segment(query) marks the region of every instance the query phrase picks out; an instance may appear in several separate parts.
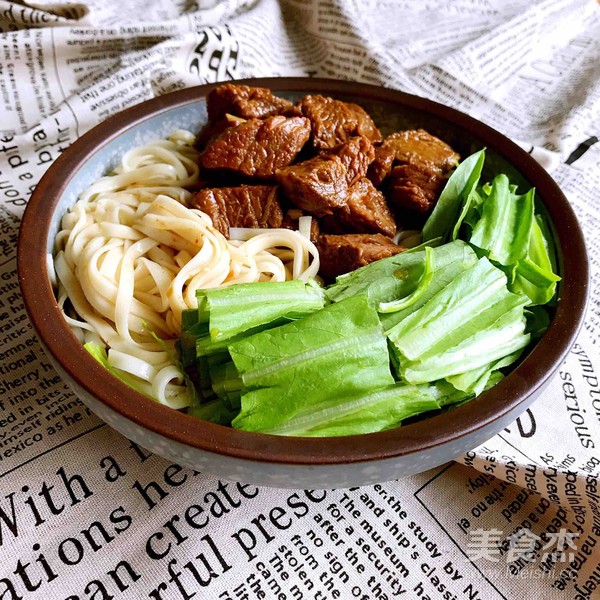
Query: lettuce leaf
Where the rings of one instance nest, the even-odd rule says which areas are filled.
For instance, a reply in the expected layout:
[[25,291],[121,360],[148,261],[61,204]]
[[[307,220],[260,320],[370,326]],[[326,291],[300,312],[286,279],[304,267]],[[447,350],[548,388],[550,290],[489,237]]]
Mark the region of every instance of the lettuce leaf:
[[462,206],[461,211],[454,225],[451,238],[453,241],[459,239],[463,223],[469,226],[472,232],[473,226],[473,221],[479,220],[480,216],[480,207],[483,203],[483,199],[482,195],[478,189],[474,187],[468,194]]
[[[445,395],[440,398],[439,402],[443,410],[459,406],[468,402],[480,394],[474,391],[470,392],[455,389],[451,384],[444,380],[435,384],[435,385],[439,386],[443,385],[445,390]],[[486,391],[501,381],[505,376],[498,370],[493,370],[485,383],[482,391]],[[449,389],[453,390],[455,391],[449,391]]]
[[151,388],[146,382],[143,382],[136,377],[124,371],[117,369],[110,365],[106,348],[98,343],[88,342],[83,347],[104,367],[113,375],[119,379],[124,383],[133,389],[147,397],[153,399],[149,392]]
[[259,333],[230,346],[229,351],[244,384],[244,392],[241,399],[241,411],[231,424],[237,428],[252,431],[263,431],[275,428],[308,407],[316,407],[334,398],[339,402],[394,383],[389,364],[387,345],[377,313],[368,303],[365,295],[359,295],[329,306],[303,319]]
[[460,241],[443,245],[433,251],[434,272],[431,281],[421,296],[408,306],[397,312],[379,315],[386,332],[390,330],[406,317],[420,308],[458,276],[477,262],[477,256],[469,245]]
[[198,309],[187,309],[182,311],[182,320],[180,337],[176,343],[176,348],[183,368],[187,369],[194,364],[196,356],[196,338],[208,335],[208,327],[207,318],[200,322]]
[[324,302],[324,291],[313,281],[306,282],[295,280],[283,282],[265,282],[238,284],[223,288],[201,290],[197,292],[198,303],[197,318],[184,313],[187,329],[181,331],[180,348],[183,363],[187,368],[195,364],[200,380],[199,387],[204,398],[217,394],[230,407],[239,400],[239,385],[235,391],[230,389],[232,376],[231,371],[226,372],[219,366],[230,361],[228,346],[259,332],[302,317],[323,308]]
[[459,165],[449,178],[440,196],[432,213],[427,220],[423,228],[423,240],[426,241],[441,236],[445,241],[449,239],[461,214],[461,210],[472,190],[478,185],[485,159],[485,150],[483,149],[466,158]]
[[388,302],[380,302],[378,308],[379,313],[393,313],[408,308],[416,303],[419,299],[423,297],[430,285],[434,276],[435,268],[432,248],[428,247],[425,250],[425,259],[424,270],[416,285],[415,289],[406,297]]
[[506,174],[498,174],[491,184],[478,185],[485,157],[483,150],[468,157],[462,162],[449,179],[434,209],[423,229],[423,240],[427,241],[435,237],[456,240],[461,236],[477,249],[478,255],[487,257],[506,272],[509,278],[509,290],[526,295],[530,299],[529,306],[547,304],[555,295],[558,278],[551,233],[542,216],[535,213],[535,194],[533,189],[522,195],[517,194],[517,185],[511,184]]
[[324,307],[324,294],[322,288],[313,281],[292,280],[283,282],[264,282],[237,284],[222,288],[200,290],[196,293],[199,301],[199,311],[208,315],[208,332],[212,341],[224,340],[249,331],[255,327],[278,321],[282,318],[291,319],[301,318]]
[[377,307],[380,303],[391,301],[405,297],[414,291],[425,267],[425,249],[415,252],[403,252],[394,256],[376,261],[349,273],[337,277],[336,282],[328,287],[325,293],[327,298],[332,302],[339,302],[359,294],[366,294],[370,306]]
[[[369,304],[376,308],[381,304],[404,299],[413,294],[421,282],[427,266],[427,248],[430,248],[431,262],[436,266],[432,281],[423,290],[423,297],[427,297],[432,286],[436,288],[441,278],[454,277],[456,273],[463,270],[463,265],[475,264],[477,258],[474,252],[465,242],[458,241],[432,248],[426,245],[419,250],[406,251],[394,256],[371,263],[352,272],[338,277],[335,283],[328,287],[325,293],[329,300],[337,302],[359,294],[366,294]],[[386,316],[381,316],[384,321]]]
[[468,338],[451,350],[444,351],[437,354],[433,352],[415,361],[400,361],[400,374],[405,381],[416,384],[432,381],[463,373],[467,370],[484,366],[488,363],[499,360],[508,355],[521,350],[529,344],[530,335],[525,333],[525,321],[522,317],[522,308],[518,308],[504,315],[489,327]]
[[229,361],[227,362],[210,365],[210,378],[213,391],[226,406],[231,410],[239,411],[240,405],[240,401],[243,385],[242,381],[236,368],[233,362]]
[[485,252],[488,258],[498,264],[506,266],[514,264],[526,257],[530,241],[531,230],[534,217],[534,189],[521,196],[511,193],[508,179],[505,175],[501,174],[494,178],[489,196],[484,200],[481,217],[475,226],[469,241],[473,245]]
[[555,272],[554,255],[551,236],[541,216],[537,215],[532,224],[530,237],[526,256],[517,262],[510,287],[512,291],[522,293],[528,296],[530,300],[530,305],[541,305],[546,304],[555,296],[556,284],[561,279]]
[[561,278],[557,275],[551,234],[541,215],[535,214],[534,197],[533,188],[523,195],[517,195],[505,175],[498,175],[493,182],[491,188],[483,187],[482,194],[483,201],[478,208],[478,216],[470,215],[472,230],[469,242],[505,271],[509,278],[509,289],[516,293],[520,293],[529,297],[529,306],[546,304],[554,297],[557,283]]
[[526,297],[508,292],[506,275],[483,257],[474,265],[453,280],[426,303],[387,332],[395,358],[398,375],[404,380],[413,384],[429,382],[466,372],[481,367],[523,348],[529,341],[529,336],[524,333],[525,323],[523,308],[527,302]]
[[237,411],[228,409],[220,400],[214,400],[188,408],[187,413],[189,415],[202,420],[222,425],[230,425],[232,420],[237,415]]
[[401,384],[396,384],[376,389],[368,393],[350,397],[341,401],[336,398],[317,405],[302,408],[289,420],[264,432],[277,435],[320,437],[363,434],[384,430],[399,425],[402,420],[427,412],[439,409],[440,405],[438,401],[440,395],[436,386],[408,386]]
[[548,311],[544,306],[531,306],[525,309],[525,315],[527,323],[527,331],[531,334],[533,339],[539,339],[546,332],[551,320]]
[[468,393],[472,393],[476,396],[480,394],[485,388],[490,378],[494,372],[511,365],[520,357],[522,350],[517,351],[502,358],[484,365],[456,375],[446,377],[446,381],[453,385],[456,389]]
[[411,360],[416,360],[432,348],[439,350],[452,348],[459,342],[486,327],[507,311],[518,306],[523,306],[525,301],[522,297],[508,291],[506,277],[502,271],[494,266],[486,259],[482,258],[474,265],[454,279],[420,308],[408,316],[388,332],[389,338],[402,355]]

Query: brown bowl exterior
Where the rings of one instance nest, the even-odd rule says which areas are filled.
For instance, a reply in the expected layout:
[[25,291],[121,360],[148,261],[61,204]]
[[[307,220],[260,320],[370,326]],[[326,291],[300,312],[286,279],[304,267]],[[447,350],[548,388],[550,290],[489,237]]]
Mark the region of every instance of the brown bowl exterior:
[[148,400],[112,376],[87,353],[63,319],[50,283],[46,263],[52,227],[57,221],[57,206],[67,185],[86,161],[128,130],[167,111],[201,102],[215,84],[187,89],[153,99],[119,113],[88,132],[59,157],[39,183],[30,200],[22,222],[18,248],[19,281],[28,314],[50,359],[87,405],[113,427],[156,453],[223,478],[284,487],[338,487],[383,481],[418,472],[446,462],[489,439],[523,412],[548,384],[571,347],[582,324],[588,293],[588,263],[584,240],[574,212],[555,182],[535,160],[500,133],[467,115],[434,102],[394,90],[336,80],[293,78],[269,78],[239,81],[246,84],[268,87],[275,92],[295,96],[311,93],[335,96],[367,105],[372,102],[400,114],[414,114],[425,123],[431,121],[434,134],[447,125],[455,138],[447,141],[472,148],[484,146],[511,164],[537,191],[554,226],[561,279],[555,316],[544,337],[508,377],[473,401],[448,412],[396,429],[367,435],[332,438],[291,438],[244,432],[201,421]]

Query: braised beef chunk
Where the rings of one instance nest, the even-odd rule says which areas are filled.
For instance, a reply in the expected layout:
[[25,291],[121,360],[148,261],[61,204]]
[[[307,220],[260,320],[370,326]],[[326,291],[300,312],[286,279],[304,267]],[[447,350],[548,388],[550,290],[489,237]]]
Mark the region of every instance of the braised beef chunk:
[[287,118],[283,116],[275,116],[264,119],[251,119],[235,127],[231,127],[209,142],[200,158],[202,167],[209,170],[230,171],[241,175],[262,178],[271,178],[276,170],[290,164],[310,137],[310,124],[307,118],[299,117]]
[[334,209],[345,205],[348,193],[348,186],[346,178],[347,169],[338,155],[325,155],[315,157],[306,161],[278,170],[276,176],[284,191],[287,198],[297,206],[316,216],[332,214]]
[[317,244],[320,258],[320,274],[327,279],[331,279],[370,263],[402,252],[404,248],[395,244],[386,236],[379,234],[348,234],[346,235],[321,235]]
[[460,156],[446,143],[422,129],[404,131],[392,134],[386,138],[381,146],[393,150],[395,159],[404,164],[421,164],[425,163],[443,173],[456,166]]
[[375,150],[372,143],[366,137],[353,137],[332,151],[335,154],[340,157],[347,171],[346,177],[348,185],[352,185],[360,178],[365,176],[369,166],[375,157]]
[[373,142],[381,141],[381,135],[371,118],[360,106],[353,104],[318,95],[309,95],[301,99],[297,105],[304,116],[309,118],[312,125],[313,145],[319,149],[332,149],[354,136],[363,136]]
[[390,204],[395,208],[412,210],[422,213],[428,212],[434,205],[446,181],[439,170],[433,168],[427,163],[421,164],[405,164],[394,167],[390,175],[390,182],[388,196]]
[[358,232],[373,233],[379,233],[391,237],[396,234],[396,224],[382,193],[373,186],[369,179],[363,177],[350,187],[346,209],[340,211],[343,220],[351,230]]
[[207,109],[210,122],[214,124],[228,114],[234,115],[245,119],[264,118],[280,114],[287,110],[292,108],[292,103],[287,100],[273,95],[270,90],[265,88],[251,87],[244,85],[224,84],[212,90],[207,97]]
[[370,141],[363,137],[353,137],[330,152],[324,152],[313,158],[280,170],[277,174],[277,179],[281,184],[289,200],[299,207],[317,216],[332,214],[334,209],[345,206],[349,187],[366,174],[368,167],[374,156],[374,148]]
[[375,187],[379,187],[391,171],[393,163],[395,159],[395,153],[392,148],[385,146],[379,146],[374,148],[374,159],[369,166],[367,173],[367,176],[372,182]]
[[323,226],[328,232],[335,233],[353,232],[360,233],[379,233],[391,237],[396,234],[396,224],[393,216],[382,193],[374,187],[370,180],[363,177],[350,187],[346,206],[335,211],[332,215],[323,218]]
[[214,227],[220,231],[224,236],[229,237],[229,227],[275,228],[282,227],[283,213],[278,199],[276,186],[262,185],[254,186],[242,185],[235,187],[204,189],[198,192],[191,200],[191,205],[206,213],[211,217]]
[[[370,116],[358,105],[318,95],[307,95],[294,105],[265,89],[226,83],[214,89],[207,97],[209,121],[200,162],[203,187],[193,199],[193,204],[211,216],[216,227],[228,236],[230,226],[298,229],[298,219],[306,213],[315,217],[311,222],[311,239],[316,240],[322,253],[322,274],[327,277],[351,270],[383,257],[395,254],[403,250],[389,239],[397,232],[393,211],[403,211],[403,222],[423,219],[436,203],[449,171],[458,163],[459,155],[444,142],[421,129],[394,133],[384,140]],[[274,178],[280,186],[268,185]],[[221,187],[225,176],[229,187]],[[327,233],[319,236],[319,227]],[[260,182],[266,185],[245,185]]]
[[391,205],[397,209],[406,209],[422,213],[426,213],[432,209],[446,181],[444,174],[457,164],[460,157],[449,145],[423,130],[419,129],[395,133],[387,137],[383,143],[382,148],[394,151],[394,160],[402,163],[392,169],[389,178],[389,191],[388,198]]

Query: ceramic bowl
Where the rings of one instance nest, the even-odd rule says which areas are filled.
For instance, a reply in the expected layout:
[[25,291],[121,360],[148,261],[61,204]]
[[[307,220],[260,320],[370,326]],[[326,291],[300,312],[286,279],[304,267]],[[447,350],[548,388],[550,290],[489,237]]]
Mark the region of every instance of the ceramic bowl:
[[583,237],[573,210],[555,182],[534,159],[500,133],[466,115],[426,99],[383,88],[342,81],[294,78],[248,80],[243,83],[271,88],[275,93],[294,100],[308,93],[319,93],[358,103],[371,114],[384,133],[403,128],[423,127],[455,147],[463,156],[485,146],[494,167],[535,188],[554,227],[561,279],[558,291],[558,301],[552,323],[541,340],[503,381],[476,399],[453,410],[394,430],[365,435],[333,438],[290,438],[245,432],[201,421],[148,400],[113,377],[84,350],[65,322],[56,303],[47,268],[47,253],[51,253],[62,216],[91,182],[113,169],[127,150],[156,138],[165,138],[178,127],[198,132],[207,120],[205,96],[215,85],[191,88],[153,99],[113,116],[84,135],[55,161],[34,191],[23,218],[18,248],[19,276],[24,301],[39,338],[55,368],[86,405],[113,428],[153,452],[177,463],[227,479],[286,488],[336,488],[386,481],[421,472],[451,460],[488,440],[520,415],[547,386],[574,342],[583,320],[588,287],[588,264]]

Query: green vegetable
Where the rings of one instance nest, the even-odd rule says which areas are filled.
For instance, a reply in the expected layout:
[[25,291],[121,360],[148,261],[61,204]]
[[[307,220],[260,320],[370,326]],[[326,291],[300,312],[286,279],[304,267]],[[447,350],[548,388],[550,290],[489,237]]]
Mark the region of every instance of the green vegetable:
[[547,303],[555,296],[556,284],[561,279],[555,272],[555,266],[553,260],[552,238],[541,216],[537,215],[532,224],[527,254],[525,258],[519,260],[514,271],[514,277],[511,283],[511,290],[523,293],[529,297],[531,305],[542,305]]
[[550,316],[547,309],[542,306],[532,306],[525,309],[525,314],[527,325],[527,331],[531,334],[534,339],[539,339],[546,331],[550,323]]
[[209,402],[193,406],[187,410],[187,414],[199,419],[222,425],[230,425],[232,420],[236,416],[237,411],[229,410],[223,403],[218,400],[214,400]]
[[266,431],[279,426],[300,411],[318,407],[334,398],[338,403],[394,383],[390,370],[387,346],[376,311],[369,306],[363,294],[334,304],[301,320],[259,333],[231,346],[229,351],[245,386],[241,401],[241,412],[232,423],[234,427],[251,431]]
[[407,308],[415,304],[418,300],[424,296],[432,281],[435,269],[433,255],[433,249],[428,246],[425,250],[425,261],[424,270],[418,281],[416,288],[407,296],[403,298],[389,302],[380,302],[377,310],[382,313],[393,313]]
[[452,230],[451,240],[459,240],[461,228],[464,223],[469,226],[472,232],[475,222],[480,218],[480,207],[483,202],[482,194],[474,187],[468,194],[465,200],[460,213]]
[[437,380],[473,369],[499,359],[524,347],[529,342],[529,336],[524,334],[525,322],[522,309],[528,300],[508,291],[506,276],[483,257],[474,265],[457,277],[420,308],[405,318],[388,332],[392,350],[396,355],[399,375],[405,380],[414,384]]
[[[488,324],[509,310],[522,304],[520,297],[506,290],[506,277],[502,271],[494,267],[487,259],[483,258],[454,279],[420,308],[408,316],[387,333],[390,339],[403,355],[412,360],[416,360],[430,348],[441,342],[448,348],[455,347],[457,340],[456,335],[464,333],[462,340],[480,330],[482,324]],[[488,310],[493,310],[493,314],[487,315]]]
[[[453,385],[444,381],[434,384],[445,390],[444,391],[445,395],[439,401],[443,409],[459,406],[468,402],[481,393],[482,392],[467,392],[455,389]],[[496,370],[491,372],[482,390],[480,391],[486,391],[501,381],[505,377],[500,371]],[[449,390],[455,390],[452,392]]]
[[371,306],[376,307],[382,302],[388,302],[400,298],[406,297],[416,289],[418,281],[424,272],[425,264],[425,249],[417,252],[403,252],[394,256],[377,261],[346,274],[337,277],[336,282],[326,289],[326,297],[333,302],[338,302],[360,294],[365,294]]
[[[483,186],[480,191],[474,191],[471,195],[472,203],[464,203],[462,215],[471,228],[471,233],[468,237],[468,241],[495,264],[503,269],[509,277],[509,290],[526,295],[529,299],[529,305],[547,304],[553,297],[556,290],[556,283],[561,279],[555,274],[556,268],[551,235],[542,217],[534,213],[534,189],[523,195],[517,195],[505,175],[497,175],[491,186]],[[455,230],[461,224],[457,223]]]
[[312,281],[307,283],[296,280],[283,282],[264,282],[239,284],[221,288],[197,291],[198,305],[196,321],[184,312],[186,325],[190,327],[183,331],[180,343],[181,353],[187,367],[195,363],[199,375],[202,395],[206,398],[216,393],[230,408],[240,401],[239,383],[237,389],[231,389],[233,374],[221,367],[230,360],[228,349],[229,345],[264,330],[304,316],[322,308],[324,304],[324,291]]
[[510,183],[508,177],[502,174],[496,176],[491,185],[487,184],[477,188],[483,165],[484,154],[483,150],[466,158],[449,179],[433,212],[424,226],[423,233],[424,241],[439,235],[456,240],[464,223],[467,231],[467,241],[476,248],[479,254],[487,256],[492,262],[503,269],[509,278],[508,286],[511,291],[526,295],[529,299],[529,305],[547,304],[554,296],[557,282],[561,279],[557,276],[551,234],[541,215],[535,215],[534,194],[533,189],[522,195],[516,193],[517,186]]
[[239,411],[240,407],[241,392],[243,384],[238,372],[232,361],[221,363],[210,366],[210,379],[214,393],[219,397],[227,408],[233,411]]
[[490,260],[498,264],[506,266],[512,265],[525,258],[528,251],[531,230],[534,214],[533,189],[521,197],[510,192],[508,178],[504,175],[499,175],[493,180],[491,192],[483,203],[481,219],[477,222],[470,238],[470,243],[484,251]]
[[112,367],[108,361],[107,351],[105,347],[96,343],[90,342],[84,344],[84,348],[104,367],[113,375],[130,387],[147,397],[152,398],[149,392],[151,386],[147,385],[136,377],[122,370]]
[[442,237],[444,241],[448,241],[454,229],[455,225],[460,218],[463,205],[473,189],[477,186],[482,170],[485,158],[485,150],[481,150],[463,160],[449,178],[432,213],[425,224],[423,230],[423,240],[427,241],[437,237]]
[[196,340],[197,338],[208,334],[208,327],[207,320],[199,321],[199,312],[196,308],[182,311],[182,318],[181,335],[176,345],[182,365],[186,369],[190,367],[194,364],[196,356]]
[[521,349],[502,358],[484,365],[456,375],[446,377],[446,381],[453,385],[456,389],[467,393],[471,393],[475,396],[479,395],[485,388],[493,373],[514,363],[521,356]]
[[415,302],[401,310],[393,313],[379,315],[385,330],[388,331],[409,315],[416,311],[458,276],[477,262],[477,256],[470,246],[461,241],[449,243],[434,249],[433,257],[435,267],[431,281],[425,291]]
[[525,323],[522,317],[522,308],[518,308],[503,316],[487,328],[468,338],[451,350],[441,350],[439,346],[430,350],[427,354],[416,360],[399,360],[400,366],[400,374],[404,380],[414,384],[437,380],[464,372],[470,368],[477,368],[521,350],[530,342],[530,335],[525,333]]
[[187,309],[182,311],[181,320],[181,326],[182,330],[186,331],[190,329],[198,323],[199,317],[197,309]]
[[[427,260],[427,245],[420,250],[406,251],[394,256],[380,260],[338,277],[335,283],[328,287],[325,295],[334,303],[362,293],[366,294],[370,305],[377,308],[380,304],[405,299],[416,291],[425,273]],[[451,273],[460,272],[464,265],[471,265],[478,259],[472,249],[462,241],[436,247],[431,249],[431,262],[435,267],[432,281],[427,286],[423,286],[423,295],[427,296],[432,285],[436,284],[440,277],[446,277]],[[415,298],[415,303],[420,298]]]
[[255,327],[275,322],[283,318],[290,319],[300,318],[323,307],[324,303],[323,289],[312,281],[307,283],[299,280],[281,282],[263,282],[240,284],[220,288],[197,291],[199,302],[199,312],[208,315],[208,332],[212,341],[228,339],[238,334],[246,333]]
[[363,434],[378,431],[396,426],[403,420],[421,413],[440,409],[438,389],[434,386],[408,386],[400,384],[394,384],[383,388],[376,389],[368,393],[340,400],[336,398],[317,405],[302,408],[291,418],[278,426],[265,431],[272,434],[316,437]]

